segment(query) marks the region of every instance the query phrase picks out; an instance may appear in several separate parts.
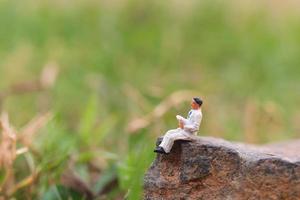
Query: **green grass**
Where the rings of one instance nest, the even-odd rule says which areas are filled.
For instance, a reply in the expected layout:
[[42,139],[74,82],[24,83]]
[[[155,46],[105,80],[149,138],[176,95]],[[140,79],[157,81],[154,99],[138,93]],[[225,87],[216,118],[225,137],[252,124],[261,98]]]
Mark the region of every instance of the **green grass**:
[[[51,110],[56,117],[40,132],[34,142],[40,156],[30,154],[37,168],[41,169],[41,174],[28,195],[35,199],[60,199],[54,195],[69,195],[67,189],[60,185],[59,179],[64,169],[71,160],[75,160],[74,167],[84,180],[90,180],[88,166],[95,162],[107,178],[117,176],[119,183],[107,197],[113,199],[127,194],[129,199],[141,199],[143,175],[155,156],[153,152],[156,137],[163,134],[167,129],[177,126],[173,115],[186,113],[190,107],[188,102],[183,103],[178,107],[171,108],[161,119],[155,120],[147,127],[133,134],[126,132],[127,125],[133,118],[145,115],[169,95],[180,90],[196,90],[204,99],[204,117],[200,134],[218,136],[233,140],[246,140],[245,119],[247,105],[255,107],[251,120],[253,128],[250,132],[257,143],[299,137],[298,131],[300,92],[299,65],[300,46],[300,25],[295,16],[281,12],[282,17],[274,16],[273,12],[259,7],[244,13],[232,4],[221,1],[202,1],[190,7],[159,1],[92,1],[27,1],[5,0],[0,3],[0,74],[0,89],[5,90],[15,83],[36,79],[43,67],[50,62],[56,62],[60,70],[58,79],[54,87],[48,91],[5,98],[2,109],[9,112],[12,123],[20,128],[37,113],[44,110]],[[17,179],[28,173],[25,169],[22,175],[24,161],[20,160],[19,164],[14,166],[19,172]],[[13,195],[20,200],[30,189],[26,186]],[[98,191],[105,183],[105,179],[98,178]]]

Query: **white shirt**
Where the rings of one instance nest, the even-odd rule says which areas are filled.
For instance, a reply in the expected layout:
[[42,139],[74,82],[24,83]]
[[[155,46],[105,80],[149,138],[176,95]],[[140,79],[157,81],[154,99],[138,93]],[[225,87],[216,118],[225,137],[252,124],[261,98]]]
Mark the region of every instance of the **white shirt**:
[[186,119],[181,116],[177,115],[176,117],[177,119],[182,121],[184,125],[184,130],[191,133],[196,133],[199,129],[202,119],[202,114],[201,109],[196,109],[198,110],[193,109],[189,111],[187,119]]

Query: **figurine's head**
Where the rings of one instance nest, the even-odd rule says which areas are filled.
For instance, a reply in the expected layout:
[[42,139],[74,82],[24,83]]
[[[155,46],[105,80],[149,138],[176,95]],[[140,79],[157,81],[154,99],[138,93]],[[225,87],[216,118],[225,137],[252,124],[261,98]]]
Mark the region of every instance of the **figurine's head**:
[[192,109],[199,109],[202,105],[203,101],[199,98],[198,97],[194,97],[192,100],[191,105]]

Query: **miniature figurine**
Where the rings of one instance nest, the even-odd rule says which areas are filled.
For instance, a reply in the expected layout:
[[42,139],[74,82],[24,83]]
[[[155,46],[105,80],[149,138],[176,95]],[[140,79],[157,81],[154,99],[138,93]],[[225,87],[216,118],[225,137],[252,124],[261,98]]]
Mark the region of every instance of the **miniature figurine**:
[[203,102],[200,98],[196,97],[192,99],[191,106],[192,109],[189,111],[187,119],[179,115],[176,116],[176,117],[178,121],[178,127],[179,128],[170,130],[165,134],[161,143],[154,151],[154,152],[164,154],[168,154],[170,151],[174,143],[174,141],[179,140],[191,140],[196,136],[199,129],[202,118],[202,116],[201,107]]

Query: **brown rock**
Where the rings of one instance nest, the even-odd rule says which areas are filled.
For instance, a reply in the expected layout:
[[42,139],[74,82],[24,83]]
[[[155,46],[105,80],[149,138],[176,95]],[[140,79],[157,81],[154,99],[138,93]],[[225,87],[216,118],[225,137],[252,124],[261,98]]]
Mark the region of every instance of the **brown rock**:
[[[184,141],[176,141],[169,155],[164,155],[158,154],[155,160],[147,172],[144,179],[144,199],[149,200],[168,200],[185,199],[224,200],[239,199],[256,200],[260,199],[267,200],[283,199],[292,200],[300,199],[300,140],[286,143],[276,144],[261,146],[247,145],[239,143],[232,143],[219,139],[207,137],[198,137],[198,139],[192,142]],[[158,138],[158,143],[162,139]]]

